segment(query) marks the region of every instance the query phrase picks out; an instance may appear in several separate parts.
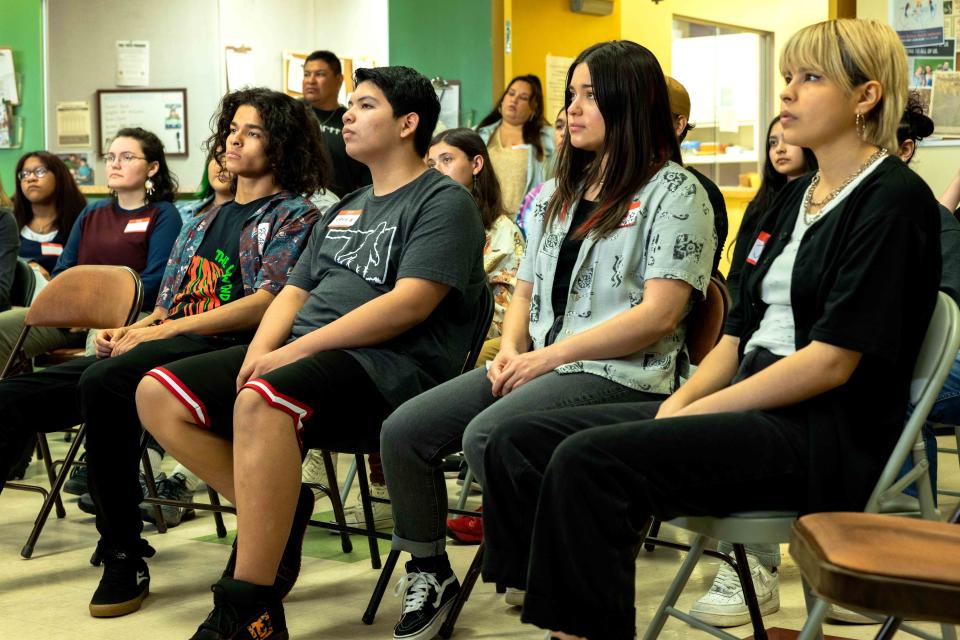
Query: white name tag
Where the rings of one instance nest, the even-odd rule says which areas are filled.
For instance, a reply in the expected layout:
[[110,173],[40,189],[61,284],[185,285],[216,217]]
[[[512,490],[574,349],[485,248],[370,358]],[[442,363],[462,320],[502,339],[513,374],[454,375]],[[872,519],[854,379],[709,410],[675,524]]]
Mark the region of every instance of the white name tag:
[[362,213],[362,210],[342,210],[327,227],[330,228],[348,228],[354,225]]
[[132,233],[145,232],[149,225],[151,218],[138,218],[129,220],[124,230],[124,233]]
[[63,245],[56,243],[41,243],[41,254],[44,256],[61,256],[63,249]]
[[760,232],[753,247],[747,257],[746,262],[753,265],[756,265],[770,237],[770,234],[766,232]]

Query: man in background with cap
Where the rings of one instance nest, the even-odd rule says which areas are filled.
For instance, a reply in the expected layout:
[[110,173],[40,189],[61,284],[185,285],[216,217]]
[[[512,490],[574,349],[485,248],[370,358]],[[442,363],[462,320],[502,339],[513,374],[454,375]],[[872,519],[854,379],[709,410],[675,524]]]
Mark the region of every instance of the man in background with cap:
[[[684,167],[693,174],[705,189],[714,212],[715,226],[717,237],[717,247],[713,262],[712,273],[718,276],[718,265],[725,245],[728,228],[727,213],[723,196],[717,185],[693,166]],[[679,143],[683,142],[687,134],[695,126],[689,123],[690,109],[690,97],[685,87],[672,77],[666,76],[666,80],[675,130]]]

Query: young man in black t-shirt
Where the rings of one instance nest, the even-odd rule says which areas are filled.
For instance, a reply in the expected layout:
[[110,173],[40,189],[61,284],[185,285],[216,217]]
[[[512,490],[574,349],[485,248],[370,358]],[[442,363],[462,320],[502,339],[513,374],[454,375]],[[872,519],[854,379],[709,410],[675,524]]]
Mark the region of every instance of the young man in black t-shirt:
[[330,51],[321,50],[312,52],[305,61],[303,75],[303,87],[304,101],[309,105],[319,124],[322,137],[333,167],[333,178],[329,189],[337,196],[341,198],[360,188],[371,184],[371,175],[368,167],[347,154],[342,134],[343,124],[342,118],[347,109],[338,103],[338,98],[343,82],[340,59]]
[[282,600],[298,570],[303,535],[313,506],[313,493],[299,484],[303,451],[376,436],[385,417],[403,401],[458,374],[469,348],[486,281],[481,258],[485,238],[475,202],[466,190],[422,163],[440,111],[436,95],[426,77],[404,66],[357,70],[352,105],[343,118],[347,153],[369,166],[374,184],[347,197],[318,224],[287,285],[269,308],[251,344],[177,362],[149,371],[137,391],[138,410],[145,427],[176,457],[237,506],[238,543],[222,579],[213,585],[215,607],[194,639],[277,635],[287,637]]

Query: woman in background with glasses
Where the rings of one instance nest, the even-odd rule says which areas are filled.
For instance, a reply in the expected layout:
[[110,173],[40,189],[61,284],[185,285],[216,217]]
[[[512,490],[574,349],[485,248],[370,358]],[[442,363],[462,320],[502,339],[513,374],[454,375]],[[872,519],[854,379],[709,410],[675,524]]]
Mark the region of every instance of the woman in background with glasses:
[[[176,181],[167,167],[162,143],[154,134],[139,128],[121,129],[104,157],[106,182],[112,193],[111,197],[86,205],[77,217],[62,248],[56,247],[59,256],[51,273],[53,277],[68,268],[80,264],[127,266],[139,273],[144,289],[143,308],[153,309],[166,261],[181,226],[181,217],[172,203],[176,190]],[[74,184],[68,172],[61,175],[54,167],[61,162],[54,155],[36,153],[18,163],[17,203],[22,196],[24,212],[29,207],[29,221],[50,226],[27,226],[43,239],[52,230],[59,230],[43,206],[50,181],[55,194],[59,185]],[[33,328],[23,349],[27,358],[71,344],[83,345],[83,335],[58,329]],[[5,363],[23,327],[26,309],[21,307],[0,313],[0,362]],[[64,210],[57,215],[66,216],[70,213]]]

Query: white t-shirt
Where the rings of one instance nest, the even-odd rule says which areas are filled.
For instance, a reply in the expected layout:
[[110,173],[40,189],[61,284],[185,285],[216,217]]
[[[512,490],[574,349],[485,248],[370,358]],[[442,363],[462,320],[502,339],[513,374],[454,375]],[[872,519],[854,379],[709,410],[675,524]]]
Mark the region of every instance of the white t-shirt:
[[[810,226],[805,222],[801,203],[790,239],[782,251],[773,261],[761,284],[761,298],[767,306],[759,327],[749,340],[744,350],[745,354],[756,348],[764,348],[778,356],[787,356],[796,352],[795,326],[791,300],[791,283],[794,264],[802,239]],[[883,158],[878,158],[820,210],[817,220],[823,218],[846,197],[882,162]]]

